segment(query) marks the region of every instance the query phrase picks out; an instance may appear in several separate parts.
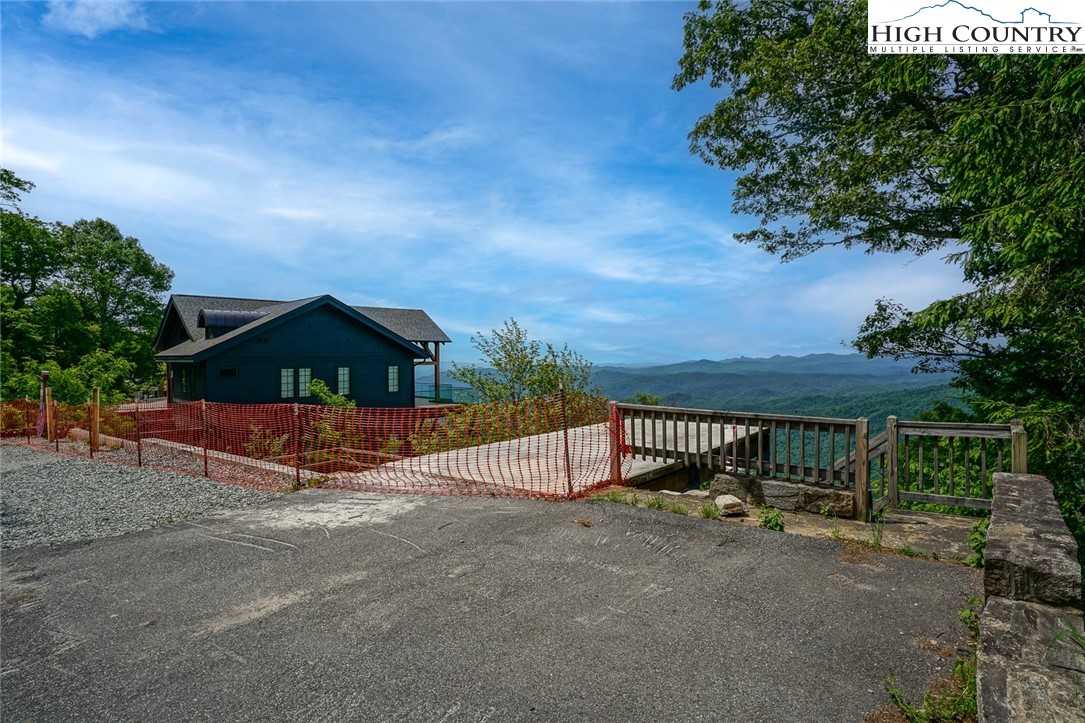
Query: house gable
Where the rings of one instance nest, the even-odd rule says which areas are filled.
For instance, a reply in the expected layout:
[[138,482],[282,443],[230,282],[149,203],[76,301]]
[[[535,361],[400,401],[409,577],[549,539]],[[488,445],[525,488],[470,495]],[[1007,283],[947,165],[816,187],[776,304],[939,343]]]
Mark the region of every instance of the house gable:
[[[348,384],[346,395],[365,407],[413,406],[414,363],[421,349],[398,343],[379,330],[363,324],[333,305],[322,304],[304,314],[292,315],[275,325],[259,329],[196,364],[205,368],[207,398],[225,402],[244,403],[294,402],[313,403],[318,401],[301,388],[304,380],[322,380],[336,393],[342,370],[347,370],[343,376]],[[389,367],[394,367],[399,383],[394,391],[389,390]],[[284,396],[282,386],[284,375],[291,381],[292,393]],[[306,370],[304,376],[299,375],[299,370]]]

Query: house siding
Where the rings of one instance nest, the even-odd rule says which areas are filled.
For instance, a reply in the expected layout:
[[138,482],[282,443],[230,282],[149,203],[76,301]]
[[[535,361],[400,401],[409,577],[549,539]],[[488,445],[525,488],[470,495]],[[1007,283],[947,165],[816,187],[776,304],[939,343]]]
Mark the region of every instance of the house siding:
[[[234,403],[317,403],[316,397],[304,396],[297,384],[297,368],[312,368],[312,380],[321,379],[335,392],[338,367],[350,367],[350,392],[347,396],[364,407],[409,407],[414,405],[414,359],[412,354],[376,332],[366,328],[333,307],[318,308],[269,330],[260,330],[251,338],[207,359],[205,366],[206,398],[212,401]],[[294,370],[295,396],[284,399],[280,393],[280,371],[285,368]],[[400,368],[400,389],[398,393],[388,393],[388,368],[391,364]],[[223,376],[223,369],[236,371],[234,376]]]

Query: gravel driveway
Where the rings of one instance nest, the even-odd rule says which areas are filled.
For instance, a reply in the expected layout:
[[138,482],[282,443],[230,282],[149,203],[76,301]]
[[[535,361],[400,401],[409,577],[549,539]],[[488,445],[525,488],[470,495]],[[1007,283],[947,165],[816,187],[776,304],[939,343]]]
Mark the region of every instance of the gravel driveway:
[[280,497],[278,493],[218,483],[201,478],[143,468],[136,468],[105,462],[65,457],[10,444],[0,445],[0,548],[10,549],[35,545],[69,543],[122,535],[222,510],[247,507]]

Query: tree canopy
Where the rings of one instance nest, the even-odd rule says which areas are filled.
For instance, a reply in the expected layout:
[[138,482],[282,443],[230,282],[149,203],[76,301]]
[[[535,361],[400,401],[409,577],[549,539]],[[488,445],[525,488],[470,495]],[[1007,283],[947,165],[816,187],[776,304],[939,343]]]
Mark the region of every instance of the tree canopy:
[[673,86],[680,90],[703,79],[725,92],[712,110],[697,121],[690,135],[691,151],[709,163],[741,172],[734,191],[734,211],[756,217],[758,224],[736,237],[791,260],[832,245],[868,252],[944,253],[946,261],[959,267],[971,290],[914,311],[882,298],[860,329],[853,346],[867,354],[915,359],[918,371],[952,370],[971,397],[976,416],[996,422],[1022,416],[1038,446],[1030,458],[1061,487],[1064,513],[1072,515],[1085,498],[1085,355],[1085,60],[1080,55],[867,55],[865,4],[838,0],[758,0],[746,3],[722,0],[686,15],[684,49]]
[[482,354],[485,364],[481,367],[452,363],[449,376],[474,388],[479,394],[481,402],[517,401],[526,397],[557,394],[560,384],[567,393],[592,393],[591,363],[566,345],[559,349],[530,338],[514,319],[509,318],[500,329],[492,329],[490,337],[479,332],[471,338],[472,345]]
[[116,401],[130,395],[136,385],[153,383],[159,374],[152,346],[162,310],[162,296],[170,287],[174,273],[144,250],[137,239],[124,236],[115,225],[102,219],[80,220],[71,225],[43,221],[20,210],[21,195],[34,189],[34,184],[0,168],[0,322],[3,326],[0,354],[3,398],[35,396],[39,370],[49,368],[56,399],[69,403],[82,403],[93,386],[100,386],[107,400]]

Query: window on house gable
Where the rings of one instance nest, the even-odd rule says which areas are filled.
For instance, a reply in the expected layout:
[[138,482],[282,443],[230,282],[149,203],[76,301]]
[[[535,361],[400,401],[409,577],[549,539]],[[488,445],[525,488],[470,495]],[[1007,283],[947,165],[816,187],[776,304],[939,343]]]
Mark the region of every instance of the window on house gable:
[[346,395],[350,393],[350,367],[338,367],[337,376],[337,393],[341,395]]
[[281,398],[291,398],[295,396],[294,385],[294,368],[288,369],[281,369]]
[[299,396],[306,397],[311,396],[310,385],[312,378],[312,368],[298,368],[298,376]]
[[398,393],[400,389],[400,382],[399,367],[394,365],[388,366],[388,393]]

